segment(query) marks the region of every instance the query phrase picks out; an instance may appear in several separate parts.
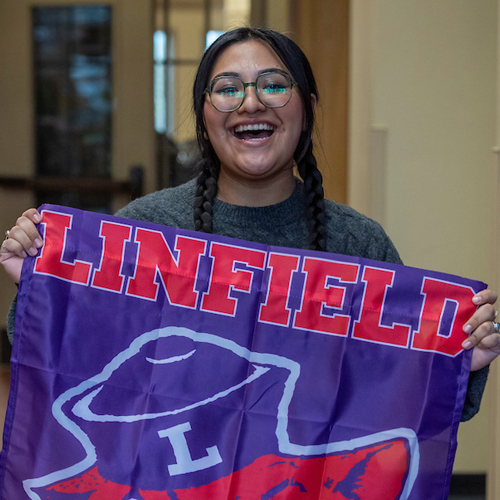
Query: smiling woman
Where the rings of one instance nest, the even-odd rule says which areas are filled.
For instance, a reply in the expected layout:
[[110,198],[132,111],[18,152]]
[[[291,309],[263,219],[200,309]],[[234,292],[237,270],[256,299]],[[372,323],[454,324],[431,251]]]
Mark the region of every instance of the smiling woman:
[[[306,223],[310,248],[322,250],[326,249],[324,196],[322,178],[313,155],[312,131],[314,124],[314,110],[318,97],[317,87],[309,62],[299,47],[287,37],[270,30],[237,29],[222,36],[206,51],[200,64],[193,91],[198,140],[204,160],[198,182],[195,216],[197,229],[212,233],[211,211],[214,198],[236,205],[252,207],[272,206],[289,199],[296,188],[292,167],[296,164],[303,180],[307,207],[301,218]],[[206,96],[205,88],[210,91],[221,76],[239,77],[245,89],[239,107],[232,112],[220,112]],[[280,73],[286,81],[282,86],[289,85],[289,98],[279,102],[279,106],[270,106],[269,100],[261,98],[260,81],[268,73]],[[271,132],[254,136],[249,129],[264,128]]]
[[[156,192],[134,201],[118,212],[119,216],[185,229],[206,232],[276,246],[323,251],[400,264],[401,260],[393,244],[380,225],[350,208],[324,198],[321,176],[313,152],[312,132],[318,93],[310,65],[300,48],[285,36],[271,30],[240,28],[224,34],[207,49],[200,63],[193,90],[197,137],[202,156],[199,175],[196,179],[180,186]],[[467,403],[462,419],[469,419],[478,411],[489,363],[500,354],[500,337],[494,325],[496,293],[486,290],[474,296],[472,301],[477,310],[463,327],[464,337],[462,348],[474,349],[472,365],[475,372],[470,379]],[[28,254],[33,255],[44,245],[35,226],[42,220],[36,209],[29,209],[20,217],[0,250],[0,262],[15,282],[19,282],[22,261]],[[14,312],[12,307],[8,329],[13,333]],[[318,282],[324,282],[320,275],[311,273]],[[301,178],[294,177],[295,165]]]
[[[261,41],[250,41],[233,44],[221,54],[212,71],[212,79],[209,85],[211,100],[205,99],[204,110],[206,133],[220,163],[219,186],[218,198],[231,204],[240,199],[240,204],[251,206],[263,206],[281,202],[288,198],[295,188],[293,173],[294,154],[303,128],[303,107],[299,91],[292,92],[291,79],[285,66],[267,44]],[[285,89],[285,93],[274,94],[271,100],[261,89],[260,81],[271,76],[282,81],[280,87]],[[227,82],[241,82],[242,91],[223,97],[227,92],[221,85],[221,80],[227,88]],[[229,112],[221,112],[219,107],[222,100],[229,100]],[[266,196],[260,195],[264,181],[266,186]],[[220,76],[230,74],[238,75],[237,77]]]

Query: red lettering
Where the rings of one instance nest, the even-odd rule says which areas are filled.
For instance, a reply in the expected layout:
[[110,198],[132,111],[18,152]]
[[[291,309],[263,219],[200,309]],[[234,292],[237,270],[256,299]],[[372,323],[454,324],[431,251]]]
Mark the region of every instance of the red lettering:
[[103,253],[99,269],[95,271],[91,286],[121,293],[124,277],[121,272],[125,242],[130,240],[131,228],[130,226],[103,221],[101,225],[100,235],[103,239]]
[[192,308],[196,307],[198,293],[194,290],[199,262],[199,258],[205,251],[206,241],[180,236],[176,238],[175,248],[178,252],[178,259],[174,257],[164,237],[161,232],[138,228],[134,240],[139,243],[139,248],[135,275],[129,282],[126,294],[156,300],[158,289],[156,278],[158,272],[169,302],[173,304]]
[[[474,292],[470,287],[429,278],[425,278],[422,289],[422,293],[425,297],[423,308],[420,317],[420,326],[413,339],[412,348],[422,350],[437,352],[452,356],[456,355],[462,351],[462,344],[465,334],[461,328],[472,315],[476,308],[472,302]],[[445,307],[448,302],[453,302],[455,306],[455,313],[448,328],[443,332],[443,319]]]
[[259,317],[259,321],[287,326],[289,321],[290,311],[287,307],[287,302],[289,296],[292,272],[297,270],[299,260],[298,256],[271,253],[269,257],[268,267],[272,268],[270,278],[267,298],[265,304],[262,304]]
[[253,276],[253,272],[249,270],[235,269],[235,263],[243,263],[255,268],[263,269],[265,261],[265,252],[244,248],[221,244],[213,242],[210,254],[213,258],[212,272],[209,289],[206,295],[203,297],[201,309],[206,311],[215,312],[221,314],[234,315],[236,308],[237,300],[229,296],[232,289],[235,289],[246,292],[250,292]]
[[398,324],[387,326],[382,325],[383,309],[388,288],[392,286],[395,272],[390,270],[377,268],[365,267],[362,280],[366,283],[360,319],[355,325],[353,331],[353,338],[357,338],[374,342],[399,346],[407,347],[409,338],[410,326]]
[[298,328],[303,329],[343,336],[347,335],[350,319],[350,315],[334,314],[325,314],[325,307],[340,309],[344,306],[345,287],[334,286],[329,282],[331,278],[338,278],[340,282],[349,283],[356,283],[359,265],[355,264],[310,258],[304,260],[303,270],[307,274],[301,309],[295,316],[294,326]]
[[44,243],[41,254],[36,261],[34,272],[53,276],[68,281],[79,284],[88,285],[91,266],[91,264],[76,260],[72,263],[63,261],[63,253],[69,254],[69,249],[66,248],[66,237],[67,229],[71,228],[72,222],[72,216],[49,211],[43,211],[42,215],[45,228]]

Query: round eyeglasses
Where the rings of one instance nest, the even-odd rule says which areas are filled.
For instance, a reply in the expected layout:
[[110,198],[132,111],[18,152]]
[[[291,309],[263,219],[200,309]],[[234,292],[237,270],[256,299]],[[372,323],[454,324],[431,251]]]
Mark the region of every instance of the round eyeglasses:
[[291,99],[293,86],[299,86],[287,73],[279,71],[273,71],[260,74],[255,81],[246,83],[238,76],[219,76],[213,79],[205,90],[209,95],[211,103],[215,109],[221,112],[229,113],[238,109],[242,106],[246,95],[246,88],[252,85],[255,89],[257,97],[261,104],[267,107],[276,108],[285,106]]

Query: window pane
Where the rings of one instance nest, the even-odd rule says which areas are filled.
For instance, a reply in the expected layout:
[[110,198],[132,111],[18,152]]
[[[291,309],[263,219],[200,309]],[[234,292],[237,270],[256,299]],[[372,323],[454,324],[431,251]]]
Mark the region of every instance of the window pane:
[[111,51],[111,7],[99,5],[67,7],[43,7],[33,8],[33,30],[36,114],[35,120],[36,150],[36,175],[72,177],[111,177],[112,56]]

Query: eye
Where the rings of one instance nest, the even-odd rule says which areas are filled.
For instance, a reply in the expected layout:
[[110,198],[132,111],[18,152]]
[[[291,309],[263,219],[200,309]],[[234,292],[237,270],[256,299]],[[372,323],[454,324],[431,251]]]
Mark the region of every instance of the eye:
[[228,86],[226,86],[222,88],[218,88],[218,89],[214,91],[219,95],[223,97],[232,97],[237,96],[242,93],[233,85],[233,86],[226,85]]
[[290,87],[290,83],[286,76],[279,73],[272,73],[268,74],[261,75],[258,83],[259,91],[266,95],[279,94],[286,94]]
[[243,84],[239,80],[230,78],[222,78],[215,81],[212,88],[212,93],[223,98],[226,97],[242,97],[243,93]]
[[276,83],[272,83],[263,87],[261,91],[267,94],[285,93],[288,87],[281,84]]

